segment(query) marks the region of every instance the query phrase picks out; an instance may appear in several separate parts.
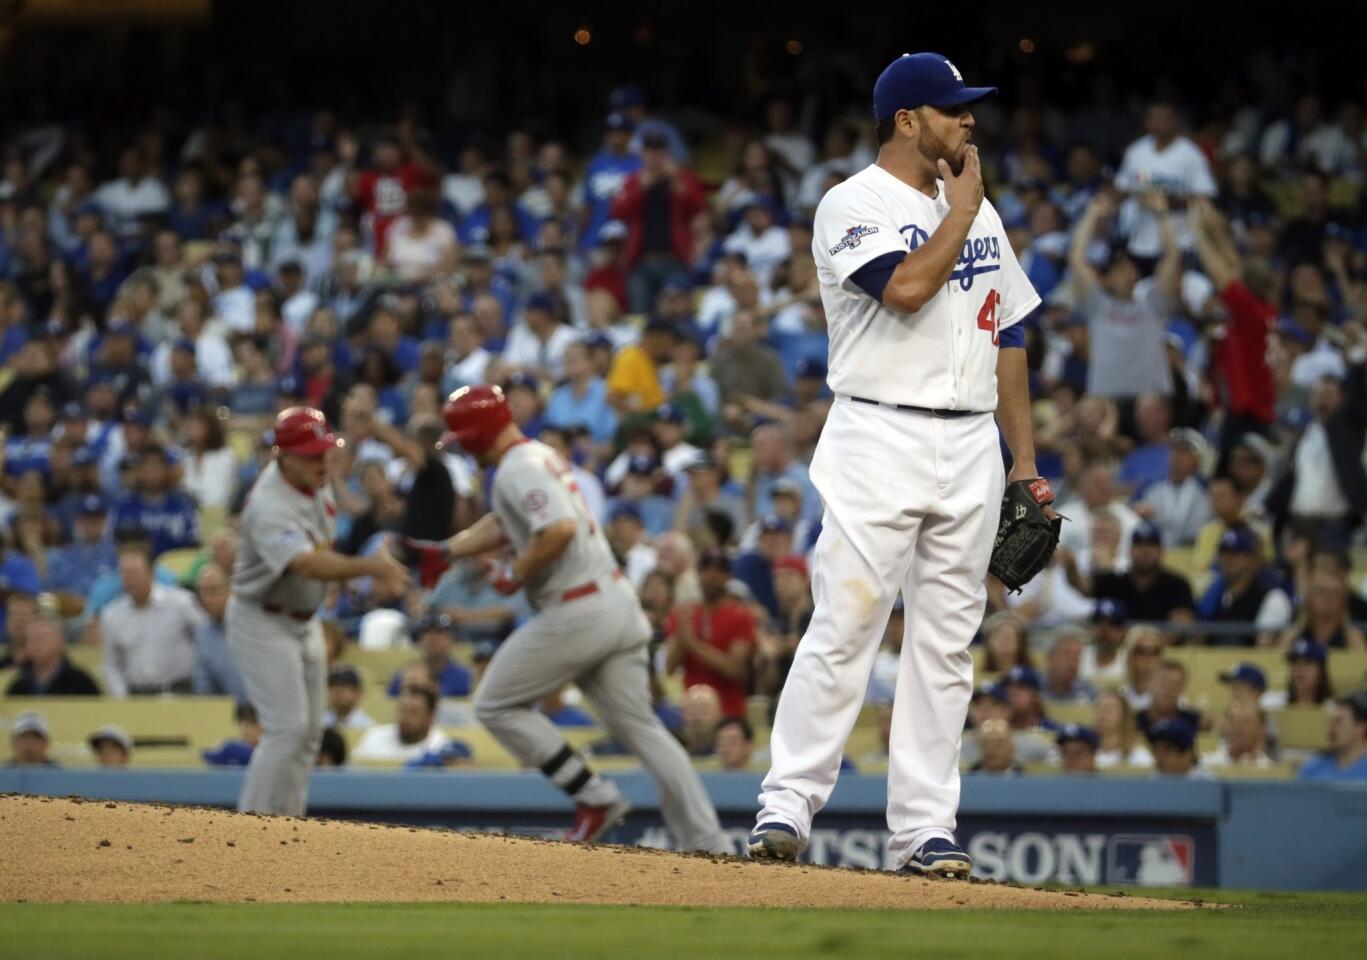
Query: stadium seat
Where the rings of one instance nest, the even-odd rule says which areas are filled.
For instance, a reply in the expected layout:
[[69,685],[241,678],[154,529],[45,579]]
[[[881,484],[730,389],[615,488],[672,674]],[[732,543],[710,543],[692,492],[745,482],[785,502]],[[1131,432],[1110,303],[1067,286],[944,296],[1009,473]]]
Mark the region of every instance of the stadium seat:
[[[105,724],[123,726],[134,738],[133,765],[143,767],[201,765],[198,752],[236,734],[232,698],[166,696],[117,699],[98,697],[21,697],[0,699],[0,724],[7,728],[17,714],[31,709],[44,715],[50,728],[53,758],[66,766],[94,765],[85,741],[91,732]],[[8,757],[9,746],[7,737],[0,746]]]
[[201,507],[198,514],[200,542],[207,544],[211,537],[226,525],[228,513],[225,507]]
[[199,548],[192,547],[168,551],[160,555],[157,559],[158,565],[163,567],[167,570],[181,583],[186,583],[189,572],[195,563],[204,552]]
[[1329,674],[1334,691],[1339,696],[1345,695],[1357,689],[1367,688],[1367,653],[1354,651],[1331,651],[1328,662]]
[[1288,749],[1317,750],[1325,749],[1328,744],[1328,729],[1331,713],[1327,710],[1307,708],[1282,710],[1276,714],[1281,745]]
[[1061,724],[1067,724],[1074,723],[1085,726],[1091,726],[1094,721],[1094,706],[1089,703],[1046,704],[1046,712],[1049,718]]

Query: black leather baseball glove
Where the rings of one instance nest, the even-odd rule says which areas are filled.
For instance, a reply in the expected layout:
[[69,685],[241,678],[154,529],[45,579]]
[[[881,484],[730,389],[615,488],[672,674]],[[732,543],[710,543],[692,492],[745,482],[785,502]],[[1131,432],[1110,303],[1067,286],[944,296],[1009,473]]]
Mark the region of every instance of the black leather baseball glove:
[[1043,509],[1055,500],[1047,479],[1037,478],[1032,480],[1020,480],[1007,484],[1003,498],[999,526],[989,564],[989,571],[1009,589],[1017,592],[1047,566],[1059,542],[1062,517],[1049,518]]

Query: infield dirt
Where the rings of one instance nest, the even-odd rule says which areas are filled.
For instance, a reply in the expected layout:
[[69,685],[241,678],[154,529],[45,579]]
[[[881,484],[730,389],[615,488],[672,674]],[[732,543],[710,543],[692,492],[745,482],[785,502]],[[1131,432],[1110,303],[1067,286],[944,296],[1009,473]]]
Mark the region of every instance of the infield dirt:
[[925,879],[880,872],[752,862],[735,858],[682,855],[633,847],[576,845],[520,838],[349,822],[246,815],[216,809],[8,795],[0,799],[0,901],[162,902],[166,901],[263,902],[427,901],[556,903],[728,907],[935,909],[974,908],[1057,909],[1192,909],[1196,904],[1180,901]]

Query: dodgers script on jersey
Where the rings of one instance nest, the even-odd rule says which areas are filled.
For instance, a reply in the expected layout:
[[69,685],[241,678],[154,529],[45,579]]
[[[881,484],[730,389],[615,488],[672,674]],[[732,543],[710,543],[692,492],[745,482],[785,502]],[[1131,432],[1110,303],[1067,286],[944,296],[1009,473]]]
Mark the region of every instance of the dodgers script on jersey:
[[499,465],[494,479],[492,505],[503,531],[518,552],[524,551],[536,533],[561,520],[572,519],[577,522],[576,534],[566,549],[547,569],[525,583],[526,597],[536,610],[554,601],[567,590],[610,575],[618,568],[601,527],[596,523],[577,485],[571,468],[554,450],[536,441],[527,441],[510,449]]
[[996,366],[999,331],[1019,322],[1041,302],[1010,248],[1001,219],[989,201],[983,201],[947,284],[919,310],[908,315],[884,306],[850,281],[851,274],[880,255],[913,251],[933,234],[949,210],[942,184],[937,197],[930,198],[873,163],[828,191],[815,214],[813,249],[830,336],[828,385],[835,394],[928,408],[994,411],[996,407]]

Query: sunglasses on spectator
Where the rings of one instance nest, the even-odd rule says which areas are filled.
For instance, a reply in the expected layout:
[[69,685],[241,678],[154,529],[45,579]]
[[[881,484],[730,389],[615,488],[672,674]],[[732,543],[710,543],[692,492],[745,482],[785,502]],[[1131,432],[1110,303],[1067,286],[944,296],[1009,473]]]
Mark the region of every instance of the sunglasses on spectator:
[[1155,646],[1134,646],[1133,651],[1137,655],[1155,656],[1161,654],[1163,648]]

